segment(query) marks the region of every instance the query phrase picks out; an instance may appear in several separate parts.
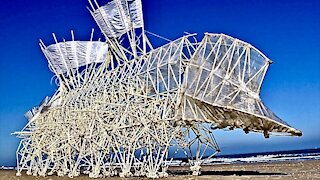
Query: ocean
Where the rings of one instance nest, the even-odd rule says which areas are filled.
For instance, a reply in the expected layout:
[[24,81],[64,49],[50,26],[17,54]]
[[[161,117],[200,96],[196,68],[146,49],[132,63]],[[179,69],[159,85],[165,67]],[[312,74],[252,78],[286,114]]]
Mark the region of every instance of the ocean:
[[221,163],[250,163],[269,162],[290,161],[314,160],[320,160],[320,151],[319,147],[314,149],[293,150],[287,151],[277,151],[271,152],[251,153],[245,154],[223,155],[218,155],[208,161],[208,163],[216,163],[214,164]]
[[[203,164],[209,165],[220,164],[230,164],[253,163],[259,163],[278,162],[297,161],[316,160],[320,160],[320,151],[319,147],[314,149],[305,149],[299,150],[281,151],[265,152],[253,153],[242,154],[224,155],[217,155],[205,161]],[[175,160],[172,161],[167,163],[174,166],[184,165],[188,165],[188,164],[185,159],[179,159]]]

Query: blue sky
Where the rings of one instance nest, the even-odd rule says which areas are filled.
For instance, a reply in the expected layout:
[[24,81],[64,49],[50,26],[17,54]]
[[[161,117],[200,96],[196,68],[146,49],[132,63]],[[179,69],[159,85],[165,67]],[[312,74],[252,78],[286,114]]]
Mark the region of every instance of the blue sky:
[[[183,32],[197,33],[200,39],[204,32],[221,33],[227,34],[250,43],[259,49],[274,62],[268,70],[262,89],[261,96],[265,103],[269,107],[280,117],[293,126],[303,131],[303,137],[272,137],[265,140],[261,134],[253,133],[245,134],[241,131],[216,131],[216,137],[223,153],[239,153],[265,151],[297,149],[320,147],[320,19],[320,1],[302,0],[248,0],[244,1],[236,0],[225,1],[207,0],[143,0],[143,5],[145,24],[146,29],[170,39],[175,39],[183,35]],[[55,32],[60,41],[65,37],[66,41],[71,39],[70,29],[74,30],[76,39],[81,40],[89,40],[92,27],[96,29],[95,38],[101,36],[95,23],[86,7],[90,4],[85,0],[60,0],[52,1],[46,0],[40,1],[30,0],[1,1],[0,12],[0,49],[1,53],[0,62],[0,165],[15,166],[15,153],[19,140],[10,133],[21,129],[27,122],[23,115],[27,110],[36,105],[46,96],[54,93],[56,86],[50,84],[50,80],[53,75],[47,67],[47,62],[38,45],[40,37],[48,45],[54,42],[51,33]],[[101,4],[107,2],[100,0]]]

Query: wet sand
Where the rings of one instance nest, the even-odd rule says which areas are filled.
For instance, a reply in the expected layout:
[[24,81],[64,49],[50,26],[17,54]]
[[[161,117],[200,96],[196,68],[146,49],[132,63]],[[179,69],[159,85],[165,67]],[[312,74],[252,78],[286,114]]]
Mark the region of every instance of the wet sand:
[[[245,164],[214,165],[206,166],[202,166],[202,172],[201,176],[192,176],[190,171],[188,171],[188,167],[173,167],[169,168],[169,177],[164,179],[183,180],[198,180],[221,179],[283,179],[287,180],[296,179],[320,179],[320,160],[312,160],[308,161],[293,161],[289,162],[267,163]],[[27,176],[23,171],[22,176],[18,177],[15,176],[15,170],[0,170],[0,180],[30,180],[34,179],[43,180],[70,180],[70,178],[66,177],[51,176],[45,177],[41,177]],[[87,176],[81,176],[72,179],[90,180],[91,179]],[[119,180],[125,178],[113,177],[111,178],[100,178],[103,179]],[[146,178],[126,178],[131,180],[142,179],[148,179]]]

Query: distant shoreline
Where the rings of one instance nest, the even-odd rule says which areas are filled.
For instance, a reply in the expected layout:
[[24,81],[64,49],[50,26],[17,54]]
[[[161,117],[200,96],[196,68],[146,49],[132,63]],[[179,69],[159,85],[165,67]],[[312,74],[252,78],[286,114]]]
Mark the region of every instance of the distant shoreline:
[[231,154],[217,155],[214,157],[222,157],[243,156],[256,155],[260,155],[277,154],[288,154],[309,153],[320,153],[320,148],[316,147],[317,148],[300,149],[292,150],[288,150],[272,151],[265,151],[259,152],[247,153]]

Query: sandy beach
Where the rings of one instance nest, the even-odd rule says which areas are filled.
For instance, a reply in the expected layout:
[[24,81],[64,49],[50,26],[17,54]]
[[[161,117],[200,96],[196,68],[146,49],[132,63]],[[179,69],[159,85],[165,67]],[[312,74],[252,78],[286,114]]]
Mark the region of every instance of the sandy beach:
[[[320,160],[312,160],[308,161],[293,161],[289,162],[267,163],[243,164],[224,164],[205,166],[202,167],[202,176],[192,176],[188,170],[187,171],[188,167],[173,167],[169,168],[169,177],[164,179],[185,180],[197,180],[220,179],[289,179],[320,179]],[[71,178],[65,177],[51,176],[45,177],[41,177],[27,176],[24,171],[22,176],[19,177],[15,176],[15,170],[0,170],[0,180],[29,180],[33,179],[60,180],[66,180]],[[73,179],[89,180],[90,178],[87,176],[81,176]],[[108,178],[109,179],[118,180],[123,178],[116,177]],[[139,179],[148,179],[146,178],[136,178],[127,178],[132,180]]]

